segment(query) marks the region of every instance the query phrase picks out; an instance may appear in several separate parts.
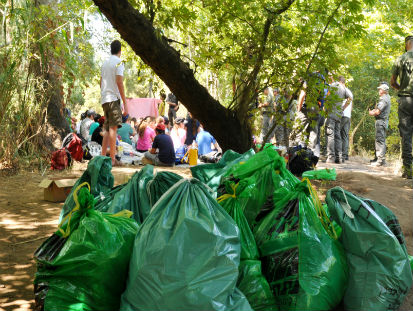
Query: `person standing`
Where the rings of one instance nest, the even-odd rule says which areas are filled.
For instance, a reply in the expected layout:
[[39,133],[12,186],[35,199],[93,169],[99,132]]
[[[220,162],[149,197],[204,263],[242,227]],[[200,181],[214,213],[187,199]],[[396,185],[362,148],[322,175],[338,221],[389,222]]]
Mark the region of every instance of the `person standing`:
[[349,135],[351,124],[351,117],[353,105],[353,95],[351,91],[347,88],[347,90],[351,96],[350,95],[351,100],[350,101],[346,100],[343,101],[342,111],[343,109],[343,111],[340,124],[340,132],[342,148],[342,156],[343,160],[348,161],[349,159],[348,151],[349,149]]
[[318,131],[317,123],[319,119],[319,108],[317,103],[312,104],[308,102],[307,93],[307,82],[303,82],[303,88],[300,93],[297,104],[296,122],[298,125],[296,130],[294,136],[301,135],[299,139],[300,144],[307,147],[315,153],[317,145],[317,129]]
[[[405,53],[397,59],[393,67],[391,82],[391,86],[398,91],[398,104],[399,128],[401,139],[402,149],[403,171],[402,176],[403,178],[412,179],[412,146],[413,124],[413,36],[409,36],[405,38],[405,45],[406,53]],[[399,78],[399,84],[397,81]]]
[[[264,90],[264,94],[265,98],[264,98],[263,102],[258,105],[258,108],[261,109],[263,121],[262,122],[262,133],[261,131],[262,140],[265,138],[269,131],[272,127],[272,119],[274,112],[274,96],[273,92],[270,87],[268,87]],[[267,141],[271,140],[274,134],[272,132],[270,136],[269,136]]]
[[333,99],[337,100],[337,96],[340,100],[332,104],[331,107],[328,107],[328,111],[326,123],[327,145],[327,163],[344,163],[344,158],[342,157],[342,153],[341,132],[340,134],[341,126],[341,119],[343,100],[346,106],[352,99],[352,95],[350,91],[346,88],[345,83],[345,77],[340,76],[338,82],[334,82],[331,86],[332,87]]
[[101,92],[101,101],[104,113],[105,119],[104,127],[105,133],[102,144],[102,155],[106,155],[108,146],[110,151],[110,156],[112,160],[112,165],[120,165],[115,158],[116,150],[116,143],[117,129],[122,126],[122,116],[121,99],[124,105],[124,114],[127,115],[126,96],[125,96],[123,80],[124,68],[124,64],[120,58],[121,54],[121,45],[120,41],[116,40],[111,43],[111,55],[103,64],[101,70],[101,78],[100,82]]
[[166,103],[169,105],[168,116],[170,123],[173,124],[175,119],[176,119],[176,112],[178,111],[179,107],[177,98],[173,93],[169,93],[166,99]]
[[382,84],[378,87],[380,99],[376,106],[373,110],[369,110],[369,115],[376,118],[375,126],[376,132],[375,146],[375,150],[377,161],[371,163],[372,166],[385,166],[386,142],[386,132],[388,125],[388,121],[390,113],[391,103],[390,97],[388,93],[389,87],[387,84]]

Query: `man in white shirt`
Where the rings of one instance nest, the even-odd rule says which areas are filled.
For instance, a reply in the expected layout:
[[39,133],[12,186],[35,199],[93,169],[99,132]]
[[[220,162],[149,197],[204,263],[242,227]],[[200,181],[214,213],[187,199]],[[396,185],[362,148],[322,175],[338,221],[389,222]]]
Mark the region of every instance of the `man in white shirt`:
[[352,92],[347,88],[348,91],[351,96],[350,95],[351,100],[350,101],[344,100],[343,103],[343,108],[342,106],[343,111],[340,126],[341,126],[340,131],[342,146],[342,157],[345,161],[349,160],[348,152],[349,148],[349,134],[351,123],[351,116],[352,112],[353,98]]
[[106,132],[103,138],[102,147],[102,155],[106,155],[108,145],[110,150],[110,156],[112,159],[112,165],[117,165],[118,163],[115,158],[116,150],[116,141],[117,129],[122,126],[122,114],[121,101],[122,99],[124,110],[124,115],[128,115],[126,104],[126,99],[124,91],[123,78],[124,66],[122,60],[120,59],[121,53],[121,44],[117,39],[111,43],[111,56],[102,64],[100,85],[101,87],[101,101],[104,112],[105,119],[104,128]]

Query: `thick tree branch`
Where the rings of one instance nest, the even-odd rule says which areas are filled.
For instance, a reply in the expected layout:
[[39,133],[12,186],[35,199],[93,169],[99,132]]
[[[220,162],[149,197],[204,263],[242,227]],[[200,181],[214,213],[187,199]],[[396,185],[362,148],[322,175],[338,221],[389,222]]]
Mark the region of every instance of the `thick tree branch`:
[[156,31],[147,18],[132,7],[127,0],[93,0],[100,10],[104,14],[126,42],[130,45],[137,55],[166,83],[169,88],[188,109],[191,113],[205,125],[218,141],[224,150],[232,148],[236,151],[244,152],[252,146],[250,129],[245,129],[236,115],[224,107],[208,93],[206,89],[196,79],[193,72],[187,64],[181,60],[179,53]]

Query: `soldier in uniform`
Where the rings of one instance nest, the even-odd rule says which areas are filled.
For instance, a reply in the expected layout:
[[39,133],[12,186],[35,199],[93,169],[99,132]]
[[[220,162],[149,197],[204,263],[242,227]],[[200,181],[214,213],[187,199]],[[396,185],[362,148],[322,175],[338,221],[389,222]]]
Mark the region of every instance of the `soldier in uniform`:
[[397,59],[393,67],[391,82],[391,86],[398,91],[398,101],[399,105],[398,109],[399,123],[399,129],[401,137],[403,166],[403,172],[402,177],[409,179],[412,179],[412,146],[413,124],[413,36],[408,36],[405,40],[406,53],[405,53]]
[[[274,97],[272,89],[268,86],[264,91],[264,97],[263,102],[258,105],[259,110],[261,108],[263,121],[262,122],[262,132],[261,135],[263,140],[273,125],[274,103]],[[275,133],[271,133],[270,137],[269,135],[268,141],[272,141],[271,140]]]
[[388,121],[390,113],[391,104],[391,100],[389,94],[388,95],[389,86],[383,83],[378,87],[380,99],[375,108],[369,111],[369,115],[376,118],[375,126],[376,132],[375,146],[376,154],[377,161],[371,163],[371,165],[376,167],[385,165],[386,143],[386,132],[388,125]]
[[345,85],[346,80],[341,75],[338,82],[334,82],[331,86],[332,87],[332,91],[339,100],[330,107],[329,107],[327,119],[326,124],[327,146],[327,163],[344,163],[345,161],[342,154],[341,129],[341,122],[342,106],[344,101],[346,105],[353,100],[353,95]]

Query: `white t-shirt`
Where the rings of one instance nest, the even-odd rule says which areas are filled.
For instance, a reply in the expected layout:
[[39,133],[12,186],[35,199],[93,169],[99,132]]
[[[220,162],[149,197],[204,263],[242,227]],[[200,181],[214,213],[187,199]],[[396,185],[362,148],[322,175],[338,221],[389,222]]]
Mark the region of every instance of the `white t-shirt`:
[[[347,107],[347,108],[343,110],[343,116],[346,117],[351,118],[352,107],[353,103],[353,95],[351,91],[347,88],[347,91],[351,94],[350,99],[351,97],[351,101],[350,103]],[[341,107],[344,107],[345,103],[346,103],[347,99],[343,101],[343,106]]]
[[115,55],[111,55],[103,64],[101,70],[101,76],[102,80],[101,87],[101,104],[114,101],[121,99],[118,87],[116,83],[116,75],[123,76],[124,68],[123,62],[120,58]]

